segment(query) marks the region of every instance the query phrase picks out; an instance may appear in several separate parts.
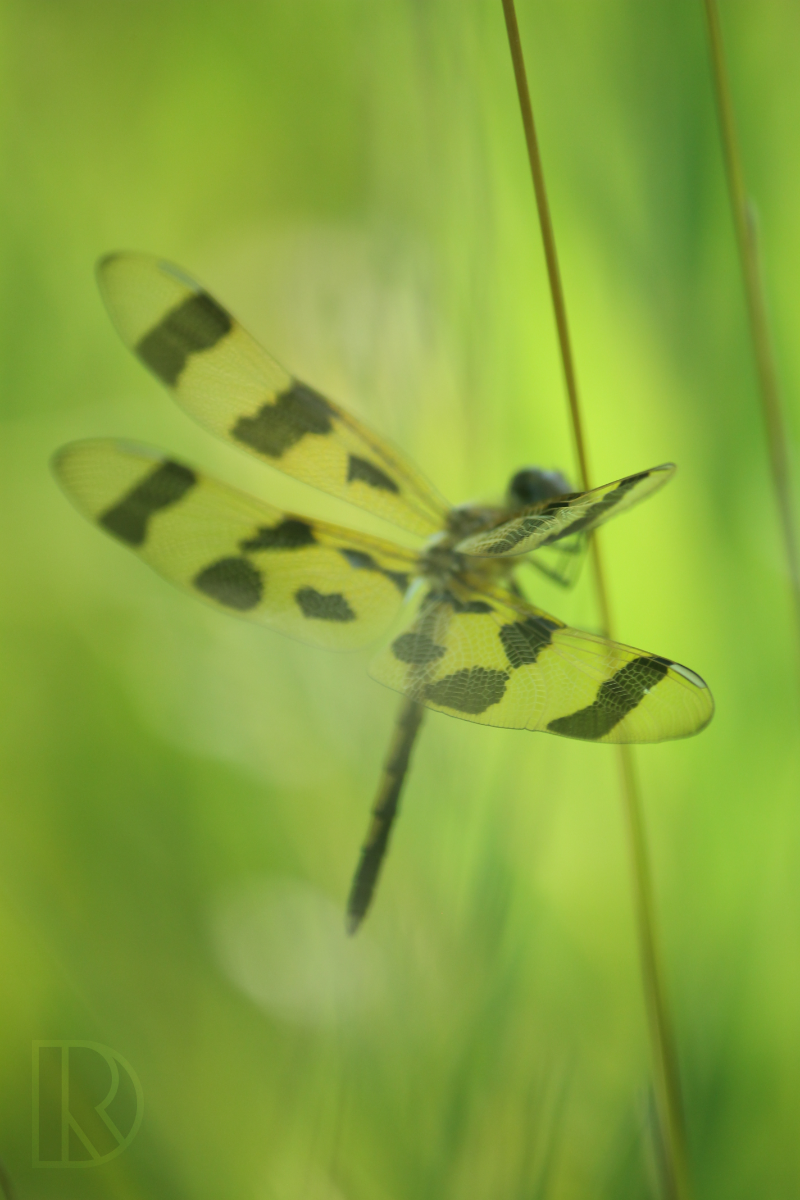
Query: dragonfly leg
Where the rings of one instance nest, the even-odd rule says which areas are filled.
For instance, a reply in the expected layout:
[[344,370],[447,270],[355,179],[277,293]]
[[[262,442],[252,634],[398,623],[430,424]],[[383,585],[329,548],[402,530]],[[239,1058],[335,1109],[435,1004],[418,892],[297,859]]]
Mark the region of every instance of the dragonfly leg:
[[355,933],[368,910],[388,844],[412,750],[424,713],[423,707],[412,699],[405,697],[400,708],[388,756],[385,761],[368,831],[362,847],[359,861],[350,890],[347,906],[347,929],[350,934]]

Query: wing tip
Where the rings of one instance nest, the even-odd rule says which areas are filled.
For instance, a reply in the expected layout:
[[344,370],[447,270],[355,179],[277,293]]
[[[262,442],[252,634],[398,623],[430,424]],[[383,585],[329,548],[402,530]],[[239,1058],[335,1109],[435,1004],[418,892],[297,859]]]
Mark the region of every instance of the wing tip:
[[693,737],[705,730],[715,715],[715,703],[713,695],[706,681],[696,672],[682,664],[671,660],[664,660],[668,665],[670,675],[679,675],[683,681],[682,686],[688,685],[698,704],[702,703],[706,711],[699,713],[697,723],[686,729],[676,733],[667,735],[659,740],[680,740],[684,738]]
[[56,449],[51,455],[49,459],[49,468],[52,475],[63,490],[66,485],[67,464],[73,450],[78,443],[72,442],[64,445]]
[[96,261],[95,268],[95,272],[98,278],[102,279],[106,271],[119,259],[130,257],[132,252],[126,251],[111,251],[100,256]]
[[73,440],[59,447],[50,455],[49,466],[54,475],[61,483],[65,478],[69,464],[81,456],[102,451],[110,451],[133,458],[153,462],[176,461],[164,451],[150,445],[130,439],[110,437],[91,437]]
[[95,266],[95,275],[101,294],[105,297],[109,279],[116,269],[125,263],[133,263],[145,261],[154,261],[153,256],[142,252],[127,250],[115,250],[102,255],[97,260]]
[[55,450],[51,456],[49,464],[52,472],[62,485],[66,485],[66,481],[69,465],[86,452],[97,448],[116,444],[116,439],[104,438],[82,438],[66,443]]
[[699,690],[708,690],[708,686],[705,680],[696,672],[682,664],[669,659],[669,666],[671,670],[675,671],[685,678],[689,683]]
[[196,280],[184,269],[167,258],[149,252],[130,250],[115,250],[100,256],[95,264],[95,273],[101,292],[105,293],[107,283],[114,270],[126,264],[130,266],[154,270],[172,277],[194,292],[203,290]]

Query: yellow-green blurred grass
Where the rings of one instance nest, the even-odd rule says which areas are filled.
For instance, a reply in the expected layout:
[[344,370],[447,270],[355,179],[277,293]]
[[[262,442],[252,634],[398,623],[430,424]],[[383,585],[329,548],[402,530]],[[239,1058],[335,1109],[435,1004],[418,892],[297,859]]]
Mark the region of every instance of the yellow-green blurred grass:
[[[136,4],[18,0],[4,4],[2,317],[3,659],[0,1053],[0,1151],[23,1196],[250,1196],[261,1199],[647,1196],[647,1058],[613,755],[604,748],[491,730],[432,715],[425,727],[378,900],[361,937],[338,948],[328,986],[339,1010],[293,1020],[254,1003],[223,970],[219,946],[229,904],[262,904],[319,921],[344,899],[397,699],[366,677],[366,656],[327,656],[190,604],[74,515],[47,474],[50,451],[73,436],[121,434],[164,446],[276,501],[366,526],[365,519],[226,450],[185,419],[118,343],[93,288],[93,259],[116,246],[160,251],[197,272],[280,357],[408,449],[453,501],[498,491],[525,460],[571,467],[568,428],[499,4],[207,3]],[[796,1195],[797,716],[788,613],[710,99],[700,6],[567,3],[520,5],[556,220],[597,480],[674,458],[681,470],[670,489],[602,535],[620,638],[686,662],[709,679],[719,705],[714,724],[697,740],[639,750],[699,1196]],[[787,397],[797,389],[797,150],[796,18],[787,2],[728,14],[749,171],[760,202]],[[33,1172],[29,1165],[31,1039],[90,1038],[117,1048],[140,1072],[148,1108],[138,1140],[107,1168]],[[594,621],[588,577],[573,597],[542,587],[542,604],[585,625]],[[368,981],[362,1006],[336,990],[349,971]]]

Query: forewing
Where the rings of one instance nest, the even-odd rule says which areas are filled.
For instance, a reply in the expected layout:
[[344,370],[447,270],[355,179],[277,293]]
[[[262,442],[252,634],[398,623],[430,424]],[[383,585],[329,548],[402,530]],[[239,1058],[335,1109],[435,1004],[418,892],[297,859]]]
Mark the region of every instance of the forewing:
[[556,542],[565,537],[580,533],[586,534],[653,493],[665,484],[675,472],[675,464],[664,464],[602,486],[587,492],[559,496],[524,510],[493,528],[466,538],[457,547],[458,551],[469,555],[484,556],[521,555]]
[[264,624],[302,641],[332,649],[351,649],[366,645],[385,632],[399,608],[416,567],[415,554],[383,541],[279,511],[154,451],[111,440],[90,440],[67,445],[55,457],[53,470],[67,494],[81,512],[135,552],[165,578],[220,609]]
[[164,384],[173,390],[179,403],[204,426],[290,475],[362,507],[423,537],[443,527],[449,507],[407,459],[342,409],[283,370],[221,305],[179,268],[151,256],[123,253],[104,258],[98,266],[99,285],[112,318],[125,342]]
[[552,732],[567,737],[603,742],[656,742],[690,735],[705,727],[713,713],[713,699],[702,678],[680,664],[570,628],[542,611],[499,591],[478,591],[455,585],[447,592],[432,592],[426,597],[412,626],[378,654],[370,669],[376,679],[439,711],[487,725]]

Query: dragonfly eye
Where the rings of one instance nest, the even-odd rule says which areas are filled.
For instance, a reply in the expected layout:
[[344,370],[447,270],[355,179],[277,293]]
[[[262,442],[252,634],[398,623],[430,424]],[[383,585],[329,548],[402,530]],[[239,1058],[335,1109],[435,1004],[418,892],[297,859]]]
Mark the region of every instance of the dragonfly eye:
[[530,467],[519,470],[511,480],[508,489],[507,498],[510,507],[526,507],[557,496],[572,493],[572,487],[559,471]]

